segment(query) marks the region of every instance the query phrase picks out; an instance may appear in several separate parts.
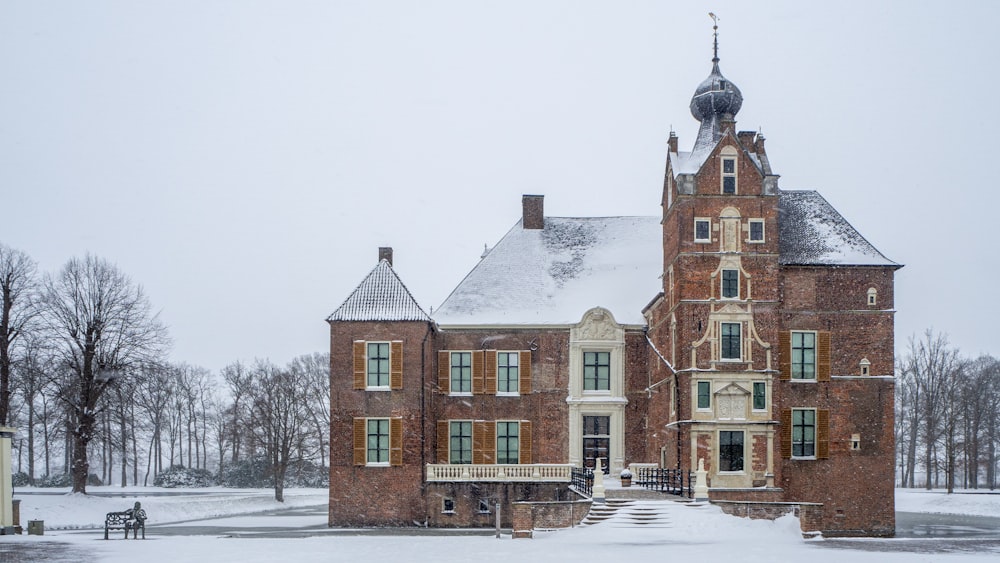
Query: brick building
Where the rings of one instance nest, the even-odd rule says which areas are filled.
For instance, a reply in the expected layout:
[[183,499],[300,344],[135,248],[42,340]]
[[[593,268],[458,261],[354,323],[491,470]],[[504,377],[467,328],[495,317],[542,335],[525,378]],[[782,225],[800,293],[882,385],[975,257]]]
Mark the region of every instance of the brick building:
[[891,535],[894,531],[893,450],[893,274],[900,266],[883,256],[816,192],[781,190],[759,134],[735,130],[735,116],[743,102],[739,89],[721,74],[716,56],[709,77],[698,86],[689,109],[701,124],[691,152],[680,151],[677,135],[670,133],[660,216],[579,218],[545,217],[542,195],[523,196],[523,217],[479,262],[431,317],[420,307],[393,270],[391,249],[380,249],[379,263],[328,320],[331,328],[331,526],[429,525],[436,526],[492,525],[497,504],[506,523],[515,501],[566,502],[579,497],[569,486],[569,467],[591,466],[600,458],[612,476],[636,462],[692,471],[704,459],[712,501],[822,504],[814,524],[827,535]]

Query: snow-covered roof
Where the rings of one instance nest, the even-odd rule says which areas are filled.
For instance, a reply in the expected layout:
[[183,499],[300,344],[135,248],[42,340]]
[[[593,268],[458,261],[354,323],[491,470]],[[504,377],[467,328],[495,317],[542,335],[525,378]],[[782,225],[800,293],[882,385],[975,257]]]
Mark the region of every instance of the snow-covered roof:
[[779,195],[779,260],[782,265],[824,265],[901,266],[887,258],[870,243],[849,223],[816,191],[781,191]]
[[661,290],[662,258],[662,233],[659,217],[627,217],[573,218],[545,217],[543,229],[523,229],[520,221],[492,248],[432,315],[440,325],[519,324],[569,324],[579,322],[586,311],[598,305],[610,310],[618,322],[625,324],[645,324],[641,309]]
[[328,317],[327,321],[429,321],[430,317],[423,311],[394,271],[388,261],[383,259],[378,264],[334,313]]

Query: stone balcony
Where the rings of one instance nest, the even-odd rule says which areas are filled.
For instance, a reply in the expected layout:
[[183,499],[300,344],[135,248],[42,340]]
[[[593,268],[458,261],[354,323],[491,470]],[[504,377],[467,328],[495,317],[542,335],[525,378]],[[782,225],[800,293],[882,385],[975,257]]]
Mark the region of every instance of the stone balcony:
[[426,464],[426,482],[563,482],[568,483],[572,481],[571,473],[572,465],[567,464]]

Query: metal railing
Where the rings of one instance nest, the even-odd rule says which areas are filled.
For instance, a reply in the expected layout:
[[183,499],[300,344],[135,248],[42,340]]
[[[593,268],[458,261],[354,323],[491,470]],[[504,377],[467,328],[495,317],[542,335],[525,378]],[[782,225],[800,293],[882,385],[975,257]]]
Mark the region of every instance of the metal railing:
[[571,486],[584,495],[588,497],[592,497],[592,492],[594,477],[594,473],[592,469],[582,467],[573,467],[571,473]]
[[671,494],[693,498],[694,472],[677,469],[649,468],[639,468],[633,480],[634,484],[650,490],[654,490]]

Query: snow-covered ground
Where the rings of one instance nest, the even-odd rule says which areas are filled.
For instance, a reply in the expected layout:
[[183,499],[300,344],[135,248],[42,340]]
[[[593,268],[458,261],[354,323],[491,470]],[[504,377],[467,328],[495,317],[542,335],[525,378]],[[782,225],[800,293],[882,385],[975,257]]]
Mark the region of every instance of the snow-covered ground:
[[[248,563],[284,561],[307,563],[337,561],[403,561],[443,563],[457,562],[564,561],[682,559],[755,562],[808,560],[812,563],[842,562],[846,557],[853,563],[935,561],[998,561],[1000,542],[987,542],[959,552],[913,549],[914,540],[871,540],[872,550],[865,549],[867,539],[843,543],[832,540],[802,540],[797,520],[790,516],[774,521],[753,521],[727,516],[711,505],[677,505],[670,514],[670,525],[665,528],[621,528],[609,523],[552,532],[537,532],[533,540],[496,539],[492,536],[431,534],[420,530],[379,534],[319,533],[311,537],[283,538],[262,533],[261,538],[233,537],[225,532],[212,535],[171,535],[170,529],[190,530],[190,526],[211,526],[215,529],[246,529],[290,526],[323,528],[327,490],[289,489],[284,507],[271,499],[270,491],[218,489],[184,491],[141,488],[127,491],[123,497],[38,494],[31,490],[22,490],[22,525],[32,518],[45,520],[45,536],[0,536],[0,561],[177,562],[239,561]],[[911,512],[981,515],[1000,515],[1000,494],[968,494],[946,495],[940,492],[898,490],[897,510]],[[150,514],[147,541],[103,540],[103,533],[92,530],[107,511],[125,509],[138,499]],[[314,506],[294,517],[275,515],[275,509]],[[121,488],[94,488],[90,491],[105,494],[123,493]]]

